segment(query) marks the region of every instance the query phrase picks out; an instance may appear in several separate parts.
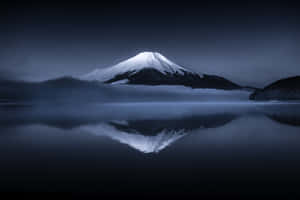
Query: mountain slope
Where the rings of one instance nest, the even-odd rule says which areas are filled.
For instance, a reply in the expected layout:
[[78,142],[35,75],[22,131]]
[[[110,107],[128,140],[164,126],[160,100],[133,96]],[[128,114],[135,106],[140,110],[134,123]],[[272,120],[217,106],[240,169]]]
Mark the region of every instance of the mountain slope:
[[292,77],[284,79],[279,80],[260,90],[256,90],[255,92],[251,94],[250,99],[253,100],[300,100],[300,76],[294,76],[296,77]]
[[104,83],[117,84],[131,84],[154,85],[181,85],[188,86],[194,88],[205,88],[228,89],[238,89],[242,87],[232,82],[221,77],[208,75],[197,73],[182,67],[169,60],[165,57],[159,53],[153,52],[144,52],[137,55],[114,66],[108,68],[95,70],[92,72],[81,77],[81,79],[90,81],[93,80],[99,81]]
[[126,60],[118,64],[108,68],[102,69],[97,69],[81,78],[91,80],[97,80],[103,82],[109,82],[117,76],[124,74],[126,74],[130,76],[135,74],[141,71],[141,70],[150,69],[154,70],[160,73],[165,75],[170,74],[179,74],[183,75],[185,71],[187,73],[192,73],[192,72],[174,63],[159,53],[153,52],[142,52],[133,57]]

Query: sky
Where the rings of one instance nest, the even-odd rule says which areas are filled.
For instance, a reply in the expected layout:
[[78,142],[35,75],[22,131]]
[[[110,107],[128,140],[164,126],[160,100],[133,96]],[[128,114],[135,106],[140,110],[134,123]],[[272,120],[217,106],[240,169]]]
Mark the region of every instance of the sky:
[[36,2],[16,3],[11,1],[2,3],[0,10],[0,79],[18,79],[32,81],[39,81],[64,76],[78,76],[89,72],[96,68],[108,67],[144,51],[152,51],[159,52],[171,60],[187,68],[198,72],[222,76],[240,84],[261,87],[276,80],[290,76],[300,75],[300,6],[296,3],[290,3],[286,1],[244,1],[239,3],[227,1],[222,3],[212,1],[201,3],[192,3],[188,1],[170,3],[155,1],[114,1],[93,3],[87,1],[83,3],[45,2]]

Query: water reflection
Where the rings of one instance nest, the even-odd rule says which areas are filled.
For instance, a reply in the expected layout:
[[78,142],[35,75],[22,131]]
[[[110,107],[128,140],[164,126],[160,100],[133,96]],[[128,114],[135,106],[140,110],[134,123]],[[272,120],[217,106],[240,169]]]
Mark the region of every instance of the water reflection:
[[105,124],[85,126],[80,129],[87,131],[89,133],[99,136],[106,136],[123,144],[126,144],[135,149],[141,152],[146,153],[157,153],[173,143],[177,140],[183,137],[187,134],[183,129],[175,131],[176,130],[168,130],[170,131],[164,130],[158,132],[154,135],[144,135],[138,132],[125,132],[119,130],[109,123]]
[[280,124],[299,126],[300,122],[299,105],[233,105],[220,105],[178,104],[147,104],[139,105],[135,104],[121,105],[99,105],[91,107],[79,108],[58,107],[44,108],[19,107],[14,109],[0,109],[1,115],[6,117],[0,119],[0,127],[5,128],[40,124],[45,126],[54,127],[64,130],[74,130],[89,134],[96,136],[102,136],[110,138],[144,153],[157,153],[186,136],[192,134],[201,134],[202,130],[213,128],[219,128],[242,116],[265,116]]
[[156,120],[154,119],[149,120],[117,121],[109,121],[109,122],[96,125],[81,126],[80,129],[84,130],[95,135],[106,136],[115,140],[119,141],[121,143],[126,144],[135,149],[144,153],[157,153],[173,143],[179,139],[191,133],[192,131],[214,127],[218,127],[228,123],[233,120],[236,116],[232,114],[221,114],[217,115],[189,116],[181,118]]

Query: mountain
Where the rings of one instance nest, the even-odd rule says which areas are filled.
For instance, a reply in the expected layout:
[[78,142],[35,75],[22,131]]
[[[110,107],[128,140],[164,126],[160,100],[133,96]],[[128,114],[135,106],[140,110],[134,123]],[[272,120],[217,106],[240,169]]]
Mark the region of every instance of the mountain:
[[190,87],[195,88],[204,88],[227,89],[231,90],[234,89],[240,89],[240,86],[232,82],[221,77],[217,76],[202,74],[194,72],[176,64],[165,57],[161,54],[156,52],[142,52],[133,57],[126,60],[118,64],[108,68],[102,69],[97,69],[81,77],[82,80],[88,80],[99,81],[104,83],[115,84],[131,84],[154,85],[181,85]]
[[292,77],[284,79],[279,80],[275,82],[260,90],[256,90],[255,92],[250,95],[250,99],[253,100],[300,100],[300,76],[294,76],[296,77]]

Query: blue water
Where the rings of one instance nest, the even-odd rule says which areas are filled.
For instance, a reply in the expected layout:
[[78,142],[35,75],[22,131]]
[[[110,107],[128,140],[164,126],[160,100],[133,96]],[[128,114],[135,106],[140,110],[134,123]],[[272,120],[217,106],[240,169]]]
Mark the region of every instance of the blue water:
[[63,192],[69,194],[82,194],[106,196],[123,196],[131,195],[139,197],[160,196],[174,197],[183,196],[248,196],[267,195],[276,196],[299,195],[298,187],[300,180],[300,104],[271,103],[228,103],[222,104],[176,103],[110,104],[101,105],[36,107],[32,106],[1,106],[0,133],[0,176],[1,192]]

